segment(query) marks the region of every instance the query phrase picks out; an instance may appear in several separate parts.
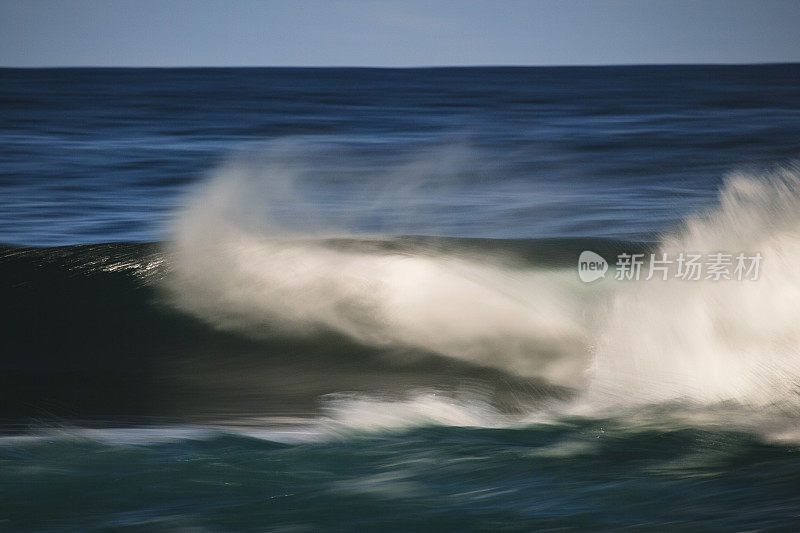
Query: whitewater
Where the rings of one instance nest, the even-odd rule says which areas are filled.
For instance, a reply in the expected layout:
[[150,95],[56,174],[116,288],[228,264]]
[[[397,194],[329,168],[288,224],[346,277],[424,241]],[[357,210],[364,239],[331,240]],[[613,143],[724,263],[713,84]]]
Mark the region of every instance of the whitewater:
[[[214,327],[259,337],[280,333],[299,337],[329,330],[366,345],[384,348],[412,348],[500,370],[517,377],[537,379],[574,391],[569,401],[555,408],[562,413],[598,414],[661,404],[680,404],[692,412],[700,407],[740,406],[743,412],[758,409],[794,416],[798,407],[797,383],[800,376],[800,331],[795,318],[800,315],[800,275],[793,264],[800,256],[800,171],[791,165],[759,174],[736,172],[726,177],[715,207],[689,216],[676,230],[664,234],[650,246],[654,254],[759,252],[763,257],[762,273],[757,281],[675,279],[674,265],[667,280],[617,281],[611,276],[593,284],[582,283],[577,276],[577,255],[572,265],[555,268],[521,266],[501,251],[479,255],[459,248],[445,250],[433,239],[411,249],[375,245],[393,241],[391,236],[349,234],[345,225],[319,223],[324,213],[302,214],[303,229],[290,228],[276,213],[281,206],[311,206],[291,169],[269,159],[239,158],[225,164],[195,190],[176,219],[174,240],[168,249],[174,264],[165,284],[172,304],[205,320]],[[409,391],[410,397],[393,402],[365,397],[330,400],[325,407],[357,427],[403,425],[409,422],[490,427],[523,423],[542,409],[537,405],[524,405],[525,416],[509,417],[490,409],[479,399],[453,399],[431,392]],[[391,358],[408,356],[401,350]],[[383,198],[397,192],[383,190]]]

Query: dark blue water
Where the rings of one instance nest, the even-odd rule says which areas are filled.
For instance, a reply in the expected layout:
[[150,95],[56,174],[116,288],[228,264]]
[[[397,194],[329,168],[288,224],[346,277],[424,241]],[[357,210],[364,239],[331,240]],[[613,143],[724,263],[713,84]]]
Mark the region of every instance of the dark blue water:
[[[0,531],[568,530],[791,531],[800,527],[800,350],[797,263],[800,253],[800,65],[555,68],[331,69],[0,69]],[[663,245],[674,251],[764,253],[764,275],[757,283],[580,283],[575,267],[579,252],[589,249],[609,259],[621,251],[647,253]]]
[[[737,168],[781,163],[796,157],[800,138],[800,68],[796,65],[737,67],[480,68],[401,70],[351,69],[79,69],[0,71],[0,243],[37,245],[162,239],[170,213],[180,204],[181,192],[232,153],[290,137],[334,146],[333,152],[350,154],[343,161],[308,161],[317,193],[336,198],[341,180],[358,180],[348,199],[370,200],[370,185],[387,177],[380,170],[423,159],[433,150],[460,149],[451,169],[461,181],[444,192],[437,208],[410,221],[385,220],[379,229],[414,233],[498,237],[605,236],[635,237],[667,228],[688,211],[710,202],[724,174]],[[423,177],[437,178],[434,171],[422,169]]]

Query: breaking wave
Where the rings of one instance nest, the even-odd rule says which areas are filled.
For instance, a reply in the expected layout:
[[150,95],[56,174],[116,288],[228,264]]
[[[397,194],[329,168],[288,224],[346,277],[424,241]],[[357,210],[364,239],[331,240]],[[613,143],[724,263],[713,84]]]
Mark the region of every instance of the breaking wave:
[[[687,219],[682,227],[664,235],[654,250],[658,253],[760,252],[764,260],[758,281],[734,282],[662,280],[621,282],[609,279],[590,285],[580,283],[573,263],[578,256],[560,257],[560,264],[522,264],[510,254],[443,247],[434,239],[407,248],[401,238],[356,235],[346,226],[325,223],[324,213],[307,214],[310,202],[295,183],[301,178],[290,166],[237,161],[219,168],[209,181],[195,191],[177,220],[171,251],[175,267],[167,283],[174,304],[219,328],[267,337],[276,331],[302,336],[318,330],[338,332],[366,345],[412,347],[525,377],[535,377],[576,390],[579,405],[604,406],[683,401],[705,403],[727,402],[795,409],[800,371],[800,271],[795,266],[800,257],[800,172],[795,166],[764,173],[735,173],[726,179],[716,208]],[[292,212],[300,223],[291,229]]]

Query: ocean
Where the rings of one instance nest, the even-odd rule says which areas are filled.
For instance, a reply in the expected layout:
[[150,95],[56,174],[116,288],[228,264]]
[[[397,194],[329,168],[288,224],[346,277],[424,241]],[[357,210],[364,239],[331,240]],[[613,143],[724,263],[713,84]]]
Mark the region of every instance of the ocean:
[[[373,69],[366,68],[0,69],[0,531],[621,531],[794,531],[800,526],[800,268],[800,66],[799,65]],[[685,274],[683,259],[694,255],[706,262],[696,278]],[[623,258],[643,258],[635,276]],[[745,273],[736,260],[753,259]]]

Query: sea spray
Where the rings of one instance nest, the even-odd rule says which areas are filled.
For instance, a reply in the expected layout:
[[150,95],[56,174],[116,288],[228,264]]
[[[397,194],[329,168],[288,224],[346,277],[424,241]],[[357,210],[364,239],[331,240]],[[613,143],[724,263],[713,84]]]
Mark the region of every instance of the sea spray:
[[[756,405],[795,406],[800,365],[800,331],[795,318],[800,315],[800,277],[794,263],[800,256],[800,178],[795,166],[759,174],[735,173],[726,179],[717,208],[687,219],[682,228],[664,235],[657,253],[703,252],[759,252],[764,258],[762,278],[749,284],[671,279],[621,283],[609,278],[590,288],[578,282],[576,271],[522,268],[431,248],[411,252],[371,247],[371,236],[358,237],[332,224],[320,224],[321,213],[302,214],[303,224],[293,230],[284,224],[287,210],[296,204],[308,210],[310,203],[302,201],[291,166],[244,166],[239,162],[220,167],[208,182],[196,189],[178,219],[172,249],[176,263],[168,284],[174,303],[218,327],[261,336],[275,333],[299,335],[329,329],[369,345],[410,347],[576,388],[583,403],[600,406],[683,401],[707,403],[730,401]],[[354,238],[349,247],[331,246],[330,236]]]
[[667,282],[657,279],[623,284],[597,312],[595,359],[588,402],[597,403],[650,403],[683,400],[707,403],[730,401],[759,406],[771,405],[794,410],[800,406],[800,268],[800,168],[788,167],[762,174],[734,173],[727,178],[720,192],[718,208],[687,219],[681,229],[664,236],[658,252],[675,256],[682,252],[760,253],[764,258],[759,279],[744,282],[711,280],[685,281],[671,276]]
[[[254,167],[238,161],[222,167],[190,197],[177,222],[173,244],[174,272],[167,283],[176,304],[218,327],[261,336],[278,332],[303,335],[316,330],[332,330],[370,345],[412,347],[527,376],[541,377],[561,385],[577,386],[583,377],[587,355],[581,296],[589,293],[569,271],[517,268],[433,249],[421,249],[413,253],[371,248],[369,235],[362,237],[363,245],[354,244],[346,248],[332,246],[324,237],[341,237],[344,231],[333,224],[308,227],[308,223],[321,217],[320,213],[304,214],[310,204],[297,197],[301,177],[274,162]],[[286,209],[297,204],[302,214],[300,228],[285,228]]]

